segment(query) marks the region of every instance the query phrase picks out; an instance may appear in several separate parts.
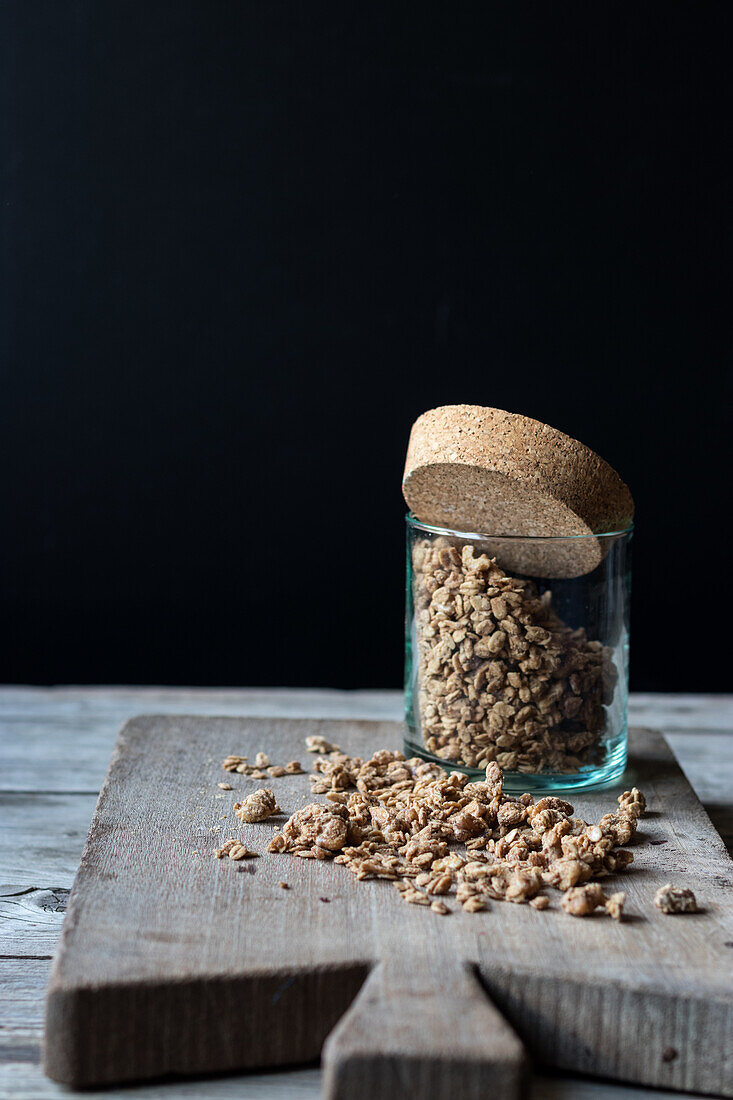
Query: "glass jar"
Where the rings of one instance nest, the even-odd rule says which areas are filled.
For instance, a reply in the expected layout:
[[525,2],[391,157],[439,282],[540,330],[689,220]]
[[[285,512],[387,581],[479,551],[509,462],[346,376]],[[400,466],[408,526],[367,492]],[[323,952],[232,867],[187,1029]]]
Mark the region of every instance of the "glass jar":
[[405,694],[407,730],[406,751],[477,778],[494,759],[504,770],[507,791],[545,790],[596,786],[619,778],[626,765],[629,634],[630,556],[632,528],[619,532],[562,538],[478,535],[429,526],[407,515],[407,597]]

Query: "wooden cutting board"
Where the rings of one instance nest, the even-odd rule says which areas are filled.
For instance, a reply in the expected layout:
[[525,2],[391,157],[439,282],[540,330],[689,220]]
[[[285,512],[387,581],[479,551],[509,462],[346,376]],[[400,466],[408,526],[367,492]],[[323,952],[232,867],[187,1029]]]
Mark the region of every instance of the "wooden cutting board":
[[[232,803],[260,785],[271,786],[286,814],[312,800],[307,775],[259,781],[221,771],[225,755],[267,752],[274,764],[297,759],[310,766],[303,738],[320,733],[349,753],[366,756],[379,747],[401,747],[403,726],[390,722],[154,717],[135,718],[121,730],[91,826],[55,960],[47,998],[45,1069],[56,1080],[79,1086],[317,1060],[323,1049],[326,1094],[333,1099],[388,1095],[477,1098],[496,1088],[507,1098],[518,1094],[527,1052],[547,1065],[646,1084],[733,1096],[733,867],[723,845],[660,733],[634,729],[626,785],[636,784],[646,793],[650,812],[642,821],[633,866],[613,886],[627,891],[626,918],[620,925],[603,915],[579,920],[560,911],[554,891],[550,911],[496,902],[489,911],[471,915],[457,907],[449,917],[404,904],[388,881],[358,882],[342,866],[265,852],[276,820],[244,826],[233,815]],[[666,917],[652,906],[654,891],[668,881],[693,888],[705,913]],[[618,789],[573,795],[576,811],[592,821],[615,805]],[[215,847],[232,835],[263,855],[240,863],[211,858]],[[233,792],[220,791],[221,781],[231,781]]]

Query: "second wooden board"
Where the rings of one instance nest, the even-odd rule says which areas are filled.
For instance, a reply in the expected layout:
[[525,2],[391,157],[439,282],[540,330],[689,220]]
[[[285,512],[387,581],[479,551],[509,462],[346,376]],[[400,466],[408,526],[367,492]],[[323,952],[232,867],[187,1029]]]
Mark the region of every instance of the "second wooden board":
[[[398,723],[169,717],[135,718],[119,735],[71,899],[48,994],[45,1065],[50,1077],[79,1086],[149,1077],[301,1062],[317,1058],[325,1041],[326,1087],[332,1097],[367,1095],[399,1086],[404,1095],[446,1096],[459,1085],[466,1097],[497,1087],[507,1097],[517,1091],[523,1068],[522,1043],[546,1064],[659,1086],[733,1096],[733,1037],[731,860],[660,734],[632,730],[631,765],[625,781],[643,789],[650,805],[634,849],[635,864],[613,884],[627,892],[627,919],[620,925],[603,916],[579,920],[559,911],[496,903],[485,913],[456,912],[446,917],[404,905],[389,882],[358,882],[340,865],[265,853],[274,822],[244,825],[233,816],[232,803],[263,782],[223,773],[220,762],[230,753],[267,752],[274,763],[308,759],[303,738],[320,733],[349,753],[366,756],[379,747],[400,747],[403,729]],[[669,881],[693,888],[705,912],[669,918],[651,906],[655,889]],[[287,814],[313,799],[305,775],[267,780]],[[614,805],[618,789],[574,796],[577,812],[594,821]],[[242,863],[212,859],[213,850],[232,835],[261,855]],[[236,790],[223,792],[216,783],[228,780]]]

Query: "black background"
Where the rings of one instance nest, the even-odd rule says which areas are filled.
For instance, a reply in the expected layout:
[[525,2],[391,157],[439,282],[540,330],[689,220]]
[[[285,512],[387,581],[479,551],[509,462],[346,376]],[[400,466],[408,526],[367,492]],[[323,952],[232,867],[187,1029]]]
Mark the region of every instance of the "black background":
[[731,324],[730,4],[310,3],[69,0],[2,4],[2,370],[0,495],[2,530],[0,679],[7,681],[398,686],[402,662],[403,528],[400,478],[410,423],[426,407],[462,401],[498,406],[542,419],[592,445],[620,471],[637,500],[632,626],[632,686],[640,690],[721,690],[729,685],[728,500]]

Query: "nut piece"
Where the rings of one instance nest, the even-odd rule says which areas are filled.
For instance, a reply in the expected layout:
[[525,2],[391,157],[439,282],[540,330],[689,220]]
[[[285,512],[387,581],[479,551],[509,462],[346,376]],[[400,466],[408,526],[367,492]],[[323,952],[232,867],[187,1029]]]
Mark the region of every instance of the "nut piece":
[[664,913],[670,915],[682,913],[695,913],[699,911],[695,895],[691,889],[675,887],[668,883],[657,891],[654,898],[654,905]]
[[262,769],[267,768],[270,764],[270,758],[266,753],[262,752],[258,752],[255,757],[255,767]]
[[622,912],[626,896],[625,892],[618,892],[609,896],[605,903],[605,907],[608,914],[615,920],[620,922],[622,918]]
[[225,791],[230,791],[233,789],[231,785],[227,783],[219,782],[217,785],[219,788]]
[[247,858],[252,858],[257,856],[256,852],[250,850],[245,846],[240,843],[235,843],[228,853],[230,860],[238,861]]
[[303,770],[300,761],[290,761],[284,766],[284,770],[286,774],[302,774]]
[[306,736],[305,741],[307,751],[312,753],[325,754],[332,752],[340,752],[338,746],[333,745],[326,740],[323,736],[317,735]]
[[234,803],[234,812],[240,821],[251,823],[264,820],[274,814],[281,812],[277,804],[274,794],[271,790],[262,788],[252,793],[242,802]]

